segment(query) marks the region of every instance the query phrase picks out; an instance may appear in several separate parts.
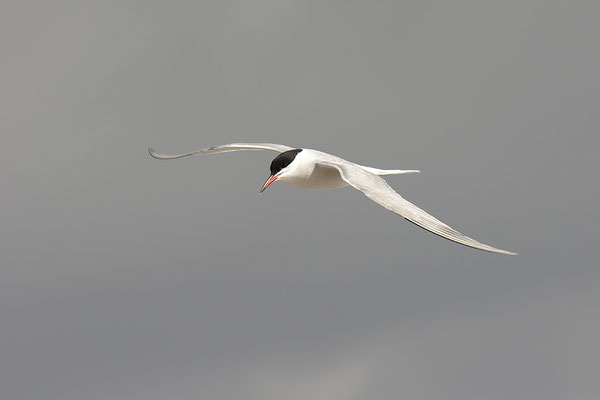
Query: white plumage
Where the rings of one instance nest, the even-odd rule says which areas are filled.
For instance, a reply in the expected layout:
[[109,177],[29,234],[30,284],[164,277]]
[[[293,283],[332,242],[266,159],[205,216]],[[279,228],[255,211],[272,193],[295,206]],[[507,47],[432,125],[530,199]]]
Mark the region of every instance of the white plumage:
[[309,189],[333,189],[347,186],[351,186],[365,194],[371,200],[425,229],[440,236],[463,245],[490,252],[504,254],[516,255],[517,253],[499,249],[479,242],[460,233],[408,201],[393,190],[380,175],[385,175],[415,173],[419,170],[383,170],[359,165],[330,154],[315,150],[307,149],[296,149],[285,145],[265,143],[234,143],[202,149],[188,153],[176,155],[160,154],[149,148],[150,156],[159,159],[175,159],[193,155],[210,154],[247,150],[269,150],[281,153],[273,161],[271,165],[271,174],[263,186],[261,192],[277,179],[298,187]]

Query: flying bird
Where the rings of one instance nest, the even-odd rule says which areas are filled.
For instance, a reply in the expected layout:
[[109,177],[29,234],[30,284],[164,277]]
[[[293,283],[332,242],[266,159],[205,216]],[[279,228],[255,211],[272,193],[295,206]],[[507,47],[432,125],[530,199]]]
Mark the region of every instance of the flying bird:
[[175,155],[169,155],[157,153],[152,149],[148,149],[151,156],[157,159],[176,159],[194,155],[212,154],[248,150],[268,150],[280,153],[272,161],[270,167],[270,174],[260,190],[261,193],[275,181],[282,181],[301,188],[310,189],[333,189],[350,186],[360,191],[371,200],[411,222],[437,235],[463,245],[489,252],[512,255],[517,253],[499,249],[479,242],[460,233],[405,199],[392,189],[381,176],[416,173],[420,170],[385,170],[359,165],[330,154],[315,150],[303,148],[295,148],[284,145],[267,143],[234,143],[202,149],[188,153]]

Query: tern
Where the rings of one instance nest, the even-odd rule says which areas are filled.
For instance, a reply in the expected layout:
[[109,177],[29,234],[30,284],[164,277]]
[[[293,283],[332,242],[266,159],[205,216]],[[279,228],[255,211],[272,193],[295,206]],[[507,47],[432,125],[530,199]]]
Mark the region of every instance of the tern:
[[183,154],[174,155],[160,154],[149,148],[149,152],[152,157],[165,160],[182,158],[188,156],[220,153],[249,150],[265,150],[274,151],[279,153],[272,161],[270,165],[270,174],[260,191],[261,193],[276,181],[282,181],[301,188],[310,189],[334,189],[350,186],[360,191],[374,202],[399,215],[411,222],[437,235],[460,244],[488,252],[513,255],[517,253],[499,249],[479,242],[460,233],[405,199],[392,189],[381,176],[416,173],[420,170],[385,170],[359,165],[333,155],[320,151],[304,148],[295,148],[280,144],[264,143],[234,143],[206,148]]

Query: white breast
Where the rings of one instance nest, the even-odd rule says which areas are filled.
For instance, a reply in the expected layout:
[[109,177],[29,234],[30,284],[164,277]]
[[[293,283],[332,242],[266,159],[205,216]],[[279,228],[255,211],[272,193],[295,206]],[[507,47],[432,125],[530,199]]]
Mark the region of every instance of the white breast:
[[344,187],[349,185],[341,178],[339,172],[336,168],[319,164],[318,161],[323,158],[321,155],[323,153],[313,150],[305,149],[297,155],[292,164],[289,172],[281,175],[280,180],[295,186],[306,189],[334,189]]

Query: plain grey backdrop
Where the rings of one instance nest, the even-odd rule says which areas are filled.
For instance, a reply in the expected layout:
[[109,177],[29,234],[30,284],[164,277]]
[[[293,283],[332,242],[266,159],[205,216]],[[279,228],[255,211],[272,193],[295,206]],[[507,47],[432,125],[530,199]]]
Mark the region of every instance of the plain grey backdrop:
[[[597,255],[599,244],[600,2],[578,0],[434,1],[73,1],[8,1],[0,6],[1,221],[0,238],[0,398],[9,400],[230,399],[600,399],[600,270]],[[400,194],[464,233],[488,244],[521,253],[514,257],[484,253],[445,241],[384,210],[353,189],[305,191],[280,183],[258,195],[274,152],[242,152],[162,162],[148,157],[147,146],[169,154],[238,141],[265,141],[324,150],[361,164],[384,168],[422,169],[421,175],[389,177],[388,181]]]

